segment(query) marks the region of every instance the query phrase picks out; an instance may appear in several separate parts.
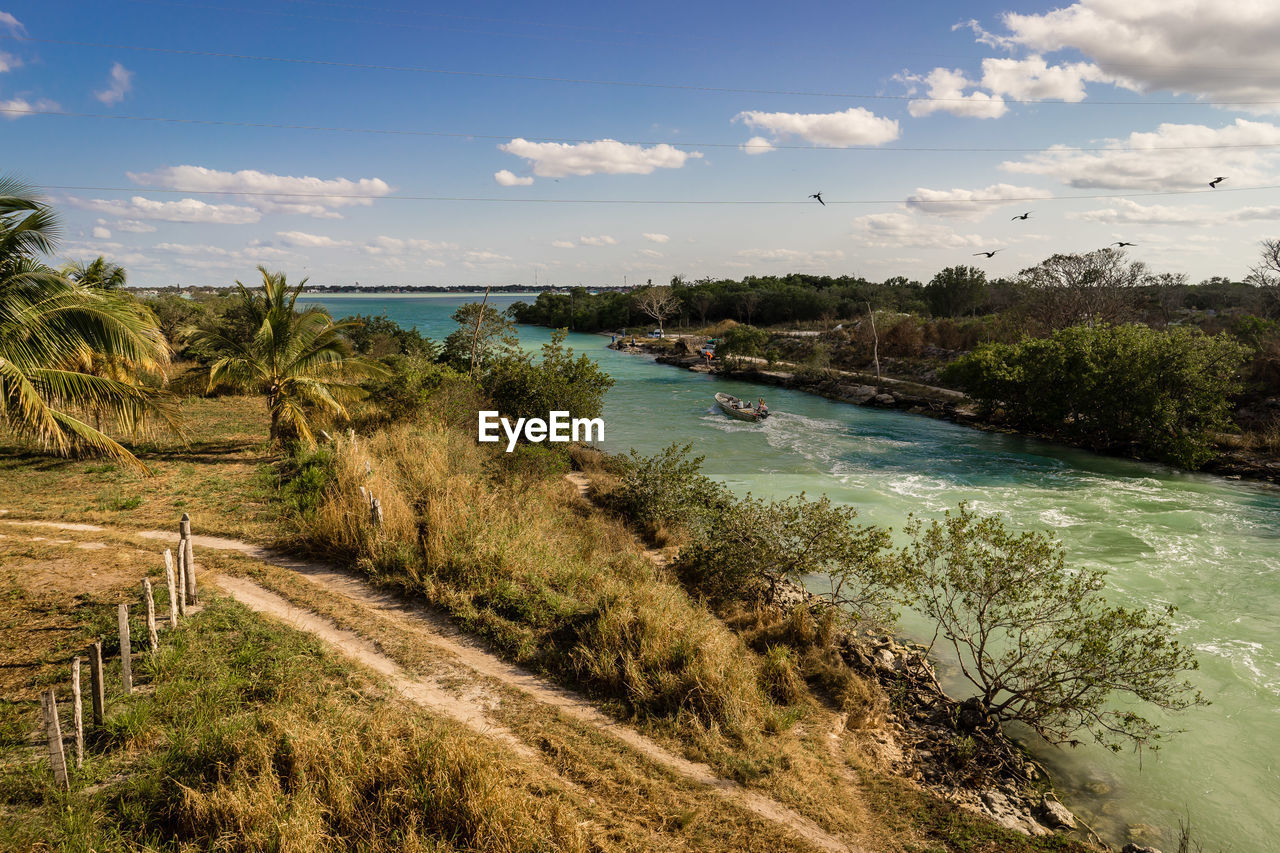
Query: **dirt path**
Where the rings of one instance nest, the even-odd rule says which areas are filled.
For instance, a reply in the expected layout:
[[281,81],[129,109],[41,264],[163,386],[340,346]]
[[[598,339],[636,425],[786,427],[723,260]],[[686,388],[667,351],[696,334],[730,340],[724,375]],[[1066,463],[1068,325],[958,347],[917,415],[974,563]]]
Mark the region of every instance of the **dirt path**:
[[[835,853],[861,853],[861,849],[828,833],[810,819],[764,795],[716,775],[707,765],[685,759],[603,713],[588,701],[570,691],[500,659],[457,630],[445,617],[372,589],[358,577],[331,566],[292,558],[249,543],[217,537],[192,535],[196,566],[200,565],[199,548],[233,551],[292,571],[324,589],[377,610],[393,618],[410,621],[415,631],[468,669],[495,680],[613,738],[657,764],[693,782],[708,787],[734,803],[795,833],[817,848]],[[510,746],[523,756],[541,760],[537,753],[489,717],[484,702],[478,697],[459,697],[432,679],[410,675],[366,639],[340,628],[314,612],[294,606],[285,599],[244,578],[219,575],[213,579],[227,593],[255,611],[267,613],[321,638],[335,649],[385,676],[405,698],[438,711]],[[176,543],[176,533],[106,528],[97,525],[42,521],[22,521],[6,518],[0,523],[89,532],[111,532]]]

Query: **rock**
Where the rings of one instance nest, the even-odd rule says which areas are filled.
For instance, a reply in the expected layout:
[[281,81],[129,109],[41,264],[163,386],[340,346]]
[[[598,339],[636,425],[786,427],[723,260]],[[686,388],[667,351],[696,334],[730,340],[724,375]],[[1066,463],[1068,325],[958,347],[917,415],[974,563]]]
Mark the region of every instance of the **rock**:
[[1048,826],[1059,829],[1073,829],[1077,827],[1077,822],[1073,814],[1050,794],[1046,794],[1042,800],[1039,810],[1039,816],[1043,818]]
[[875,667],[891,672],[896,671],[900,660],[887,648],[880,648],[874,654]]
[[895,406],[897,401],[893,394],[886,393],[874,395],[873,400],[876,404],[886,406]]
[[1122,848],[1121,853],[1162,853],[1159,849],[1152,847],[1129,843]]
[[957,726],[961,731],[970,733],[989,726],[991,721],[980,699],[975,696],[961,703],[957,710]]
[[1128,825],[1127,835],[1132,843],[1139,843],[1154,840],[1161,840],[1163,835],[1159,829],[1148,824],[1140,823]]
[[695,364],[687,368],[689,371],[701,373],[708,373],[712,372],[712,367],[708,364]]
[[1108,796],[1111,792],[1111,786],[1105,782],[1097,780],[1093,780],[1084,784],[1083,789],[1096,796]]

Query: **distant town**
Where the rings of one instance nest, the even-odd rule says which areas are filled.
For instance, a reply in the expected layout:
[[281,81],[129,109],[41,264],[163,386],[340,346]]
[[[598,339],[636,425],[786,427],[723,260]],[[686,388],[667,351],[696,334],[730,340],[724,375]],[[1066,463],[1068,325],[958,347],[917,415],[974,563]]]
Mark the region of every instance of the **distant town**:
[[[489,286],[477,285],[433,286],[382,285],[319,285],[308,283],[307,294],[413,294],[436,293],[483,293],[487,290],[494,293],[568,293],[572,288],[563,286],[515,284]],[[186,285],[178,284],[163,287],[131,288],[139,297],[153,297],[167,295],[181,295],[192,296],[215,293],[228,289],[230,285],[211,286],[207,285]],[[588,289],[592,294],[606,289],[613,292],[629,292],[638,285],[593,287]]]

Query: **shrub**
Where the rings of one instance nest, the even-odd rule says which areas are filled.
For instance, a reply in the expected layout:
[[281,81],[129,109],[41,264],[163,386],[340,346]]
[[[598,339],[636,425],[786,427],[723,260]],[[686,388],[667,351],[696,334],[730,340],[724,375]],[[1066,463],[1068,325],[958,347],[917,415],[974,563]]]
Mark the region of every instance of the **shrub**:
[[547,417],[548,411],[565,410],[574,418],[597,418],[602,411],[605,392],[615,383],[587,354],[575,355],[574,349],[563,346],[568,332],[560,329],[553,332],[551,341],[543,345],[540,362],[523,353],[506,354],[491,360],[482,380],[482,385],[498,410],[510,417]]

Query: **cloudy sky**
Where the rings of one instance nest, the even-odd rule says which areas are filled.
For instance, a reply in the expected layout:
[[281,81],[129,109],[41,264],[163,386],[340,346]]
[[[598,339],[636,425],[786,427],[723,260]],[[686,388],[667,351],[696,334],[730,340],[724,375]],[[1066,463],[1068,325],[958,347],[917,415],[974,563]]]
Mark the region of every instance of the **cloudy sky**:
[[[515,3],[418,4],[402,0],[109,0],[0,0],[0,169],[42,186],[64,214],[63,257],[106,256],[128,267],[132,284],[223,284],[251,278],[258,263],[330,284],[549,283],[599,286],[668,278],[804,272],[927,279],[945,265],[980,262],[993,275],[1009,275],[1058,251],[1084,251],[1122,240],[1157,271],[1242,277],[1255,259],[1259,239],[1280,236],[1280,4],[1271,0],[1082,0],[1073,4],[958,2],[856,3]],[[971,253],[999,249],[990,261]]]

